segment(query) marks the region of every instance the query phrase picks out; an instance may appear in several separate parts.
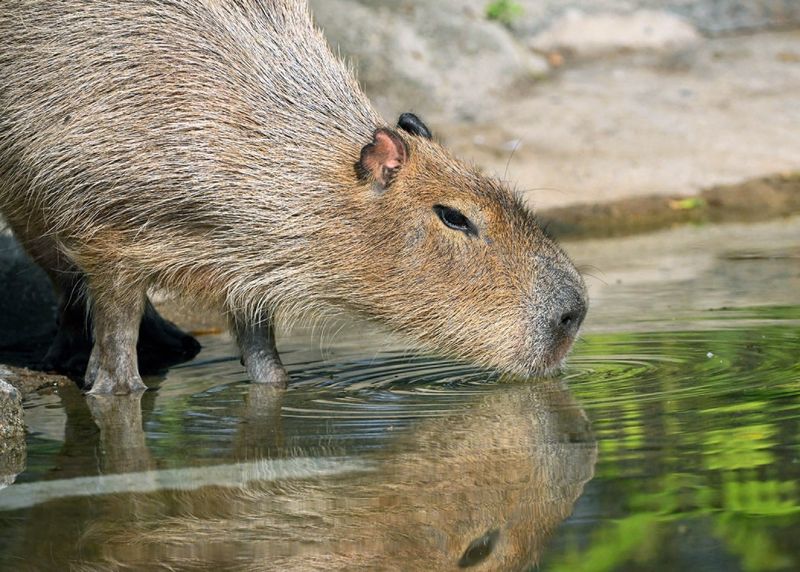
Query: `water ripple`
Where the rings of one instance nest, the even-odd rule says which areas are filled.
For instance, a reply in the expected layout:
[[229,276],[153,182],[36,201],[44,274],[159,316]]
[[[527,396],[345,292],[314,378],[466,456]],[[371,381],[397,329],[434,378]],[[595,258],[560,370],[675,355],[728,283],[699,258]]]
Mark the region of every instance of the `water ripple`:
[[[753,310],[743,309],[737,314],[781,315],[788,319],[752,329],[728,329],[726,323],[732,312],[725,310],[713,312],[721,328],[701,331],[595,334],[578,344],[561,375],[589,408],[618,403],[682,399],[756,387],[767,377],[795,362],[792,352],[798,337],[797,330],[790,327],[796,314],[779,309]],[[457,362],[406,352],[381,352],[365,348],[359,356],[355,350],[339,351],[334,362],[318,358],[297,360],[289,365],[292,382],[282,404],[282,415],[289,418],[350,420],[369,423],[445,415],[466,407],[501,381],[499,374]],[[220,392],[228,394],[232,407],[247,389],[245,371],[230,353],[233,349],[228,341],[216,339],[209,344],[212,355],[172,372],[162,391],[194,392],[199,384],[206,385],[196,396],[211,396],[220,407]],[[300,354],[290,341],[287,355]],[[216,385],[208,389],[208,377],[214,377]],[[535,378],[521,383],[538,383]]]

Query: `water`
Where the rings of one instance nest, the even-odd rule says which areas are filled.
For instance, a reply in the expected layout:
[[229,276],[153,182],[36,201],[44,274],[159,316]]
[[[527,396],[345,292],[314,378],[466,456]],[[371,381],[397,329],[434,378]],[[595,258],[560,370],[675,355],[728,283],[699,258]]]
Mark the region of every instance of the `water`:
[[27,468],[0,496],[0,569],[9,570],[373,570],[565,570],[798,570],[800,566],[800,303],[800,219],[758,225],[683,229],[646,237],[568,245],[577,260],[586,264],[593,303],[585,334],[562,377],[523,383],[467,366],[404,351],[397,342],[352,325],[322,346],[302,332],[282,338],[294,383],[285,394],[249,384],[226,335],[206,336],[199,359],[148,383],[156,389],[139,399],[86,400],[76,390],[37,396],[26,402],[29,427]]

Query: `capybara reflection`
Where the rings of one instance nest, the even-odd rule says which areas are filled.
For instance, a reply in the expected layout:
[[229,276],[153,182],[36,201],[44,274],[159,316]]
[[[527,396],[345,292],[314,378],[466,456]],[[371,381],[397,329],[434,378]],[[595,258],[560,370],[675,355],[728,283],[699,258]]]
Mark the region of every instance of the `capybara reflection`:
[[77,549],[84,555],[97,554],[97,559],[85,559],[77,569],[96,570],[148,569],[325,570],[373,570],[432,571],[465,569],[506,571],[525,570],[536,563],[552,531],[568,516],[592,473],[597,454],[587,418],[568,393],[555,383],[546,382],[540,386],[517,385],[499,389],[480,398],[462,412],[423,421],[402,433],[389,449],[363,459],[369,468],[335,475],[266,480],[271,471],[268,461],[249,484],[239,487],[208,486],[195,490],[109,496],[93,513],[108,515],[86,526]]

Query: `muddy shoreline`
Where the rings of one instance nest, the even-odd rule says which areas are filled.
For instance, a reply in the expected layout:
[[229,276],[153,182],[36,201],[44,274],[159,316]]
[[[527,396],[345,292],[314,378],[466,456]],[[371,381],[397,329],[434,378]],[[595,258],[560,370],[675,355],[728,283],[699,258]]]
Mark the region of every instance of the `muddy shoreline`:
[[800,172],[758,178],[737,184],[710,187],[695,195],[671,196],[636,196],[605,203],[578,204],[560,208],[545,209],[539,212],[539,218],[551,234],[563,240],[575,240],[617,237],[651,232],[684,224],[718,224],[736,222],[757,222],[787,217],[800,213]]

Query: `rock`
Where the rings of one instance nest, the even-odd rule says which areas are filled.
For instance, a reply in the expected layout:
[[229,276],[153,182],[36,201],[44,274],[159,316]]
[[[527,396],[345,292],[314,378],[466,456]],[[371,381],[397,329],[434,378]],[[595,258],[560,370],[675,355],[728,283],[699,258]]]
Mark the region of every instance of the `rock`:
[[604,13],[627,14],[641,10],[656,10],[679,16],[705,35],[714,35],[758,31],[770,29],[783,29],[800,24],[800,3],[795,0],[586,0],[516,0],[522,8],[522,14],[511,27],[518,37],[530,39],[547,28],[571,10],[578,10],[590,15]]
[[672,50],[690,47],[702,39],[693,26],[678,16],[664,12],[645,10],[639,10],[629,14],[616,14],[610,13],[588,14],[578,10],[571,10],[551,24],[548,28],[534,37],[530,43],[531,47],[542,52],[563,52],[580,57],[593,57],[621,51],[650,50]]
[[800,2],[792,0],[670,0],[666,2],[659,0],[638,0],[635,4],[654,9],[663,9],[685,18],[704,34],[713,35],[748,32],[771,29],[782,29],[800,24]]
[[0,489],[12,483],[17,475],[24,470],[26,461],[25,444],[25,431],[23,421],[23,413],[20,392],[4,379],[9,373],[4,367],[0,365]]
[[414,111],[432,123],[492,120],[509,97],[518,98],[519,86],[528,86],[565,62],[555,49],[568,48],[583,55],[604,54],[620,50],[648,50],[692,46],[703,34],[708,35],[800,25],[800,3],[795,0],[665,0],[515,0],[516,10],[505,25],[487,19],[487,0],[310,0],[312,12],[331,45],[356,66],[360,81],[379,110],[389,121],[403,111]]
[[311,0],[312,12],[332,47],[354,63],[360,81],[380,111],[387,118],[397,117],[403,111],[414,111],[425,117],[446,117],[460,120],[490,115],[497,98],[516,84],[547,73],[549,69],[546,60],[521,44],[501,25],[488,21],[480,8],[481,2],[407,0],[403,2],[371,2],[367,4],[344,0]]

